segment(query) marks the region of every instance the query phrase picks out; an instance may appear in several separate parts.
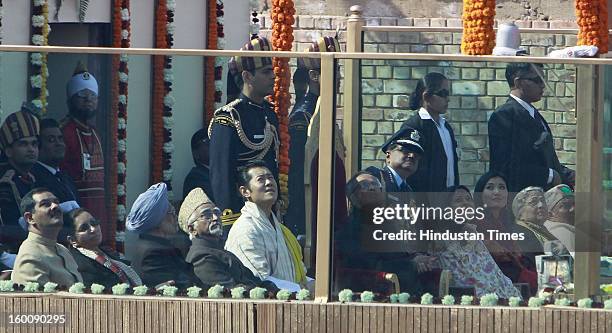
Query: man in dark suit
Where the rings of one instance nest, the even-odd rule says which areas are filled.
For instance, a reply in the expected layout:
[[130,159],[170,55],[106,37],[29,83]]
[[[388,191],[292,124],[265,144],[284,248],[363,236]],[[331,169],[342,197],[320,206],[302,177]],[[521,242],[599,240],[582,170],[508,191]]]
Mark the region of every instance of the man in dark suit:
[[408,184],[407,179],[416,172],[419,166],[419,161],[424,152],[420,142],[421,140],[421,135],[416,129],[405,127],[393,135],[380,149],[386,154],[386,166],[382,169],[371,167],[365,169],[378,178],[382,182],[384,192],[413,192],[413,188]]
[[190,171],[184,180],[183,189],[183,198],[186,197],[189,192],[195,188],[202,188],[206,193],[206,194],[212,198],[212,187],[210,178],[209,157],[210,142],[207,131],[204,129],[200,129],[191,137],[191,150],[195,166]]
[[178,231],[177,215],[174,208],[168,200],[167,186],[164,182],[153,185],[136,199],[126,220],[126,229],[125,256],[132,263],[132,267],[138,274],[145,285],[152,287],[164,283],[174,284],[181,290],[192,286],[201,284],[198,278],[194,275],[192,265],[185,261],[181,252],[171,241]]
[[560,164],[554,148],[554,142],[552,133],[548,124],[532,104],[542,98],[545,86],[543,75],[542,65],[525,63],[512,63],[507,65],[505,75],[510,88],[510,96],[506,103],[496,110],[491,116],[488,123],[491,169],[506,174],[508,178],[508,187],[511,192],[518,192],[522,189],[529,186],[538,186],[547,189],[562,183],[573,185],[575,180],[575,172]]
[[39,161],[33,166],[31,171],[35,178],[35,187],[43,187],[48,189],[58,198],[60,202],[73,201],[79,201],[76,187],[71,177],[58,168],[60,164],[64,159],[66,149],[62,133],[58,121],[48,118],[40,121],[39,152]]

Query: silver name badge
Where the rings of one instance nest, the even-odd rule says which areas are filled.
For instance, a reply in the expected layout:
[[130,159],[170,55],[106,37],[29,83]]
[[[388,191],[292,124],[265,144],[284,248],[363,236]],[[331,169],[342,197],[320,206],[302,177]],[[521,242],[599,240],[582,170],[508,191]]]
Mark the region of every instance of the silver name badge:
[[265,137],[265,135],[261,134],[257,135],[252,136],[255,138],[253,139],[264,139]]

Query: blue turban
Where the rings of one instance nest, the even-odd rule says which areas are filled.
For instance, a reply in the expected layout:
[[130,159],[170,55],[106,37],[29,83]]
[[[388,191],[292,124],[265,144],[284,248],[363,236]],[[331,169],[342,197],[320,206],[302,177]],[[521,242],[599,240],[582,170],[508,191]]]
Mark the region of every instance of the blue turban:
[[168,211],[169,205],[167,190],[167,187],[165,183],[158,183],[153,185],[145,192],[139,195],[133,204],[126,220],[126,229],[129,231],[133,231],[139,233],[143,233],[154,229],[160,225]]

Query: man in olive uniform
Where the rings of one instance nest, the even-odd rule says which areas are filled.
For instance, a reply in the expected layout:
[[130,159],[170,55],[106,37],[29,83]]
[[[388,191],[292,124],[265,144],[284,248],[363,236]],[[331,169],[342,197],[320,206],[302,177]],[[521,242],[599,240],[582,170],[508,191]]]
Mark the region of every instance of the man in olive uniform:
[[[320,85],[321,65],[319,59],[308,58],[298,59],[298,71],[305,71],[308,76],[308,92],[297,101],[290,115],[289,124],[290,143],[289,154],[291,164],[291,168],[289,174],[289,208],[285,220],[288,226],[295,235],[301,235],[305,234],[305,221],[306,217],[305,208],[304,173],[305,167],[305,149],[308,138],[308,128],[312,117],[314,113],[320,93]],[[320,37],[318,40],[311,43],[305,52],[341,52],[340,46],[338,40],[333,37]],[[344,177],[342,183],[337,189],[343,187]],[[340,173],[336,177],[341,178]],[[337,194],[343,196],[342,192]]]
[[[268,57],[261,58],[237,56],[230,60],[229,67],[237,86],[242,86],[242,92],[238,99],[215,111],[214,118],[209,126],[210,148],[210,173],[213,195],[219,208],[223,211],[222,221],[226,226],[236,220],[244,203],[238,192],[237,183],[237,169],[252,160],[260,159],[265,161],[266,165],[278,181],[278,152],[280,143],[278,132],[278,120],[273,110],[273,105],[264,98],[273,93],[275,76],[272,65],[272,59]],[[268,40],[264,38],[258,37],[246,44],[241,50],[270,51],[270,46]]]
[[0,128],[0,148],[4,151],[8,163],[0,168],[0,242],[11,252],[16,252],[21,243],[27,236],[27,232],[17,223],[21,214],[19,206],[22,197],[32,189],[35,180],[30,171],[38,159],[38,149],[39,121],[34,115],[27,111],[18,111],[8,116]]

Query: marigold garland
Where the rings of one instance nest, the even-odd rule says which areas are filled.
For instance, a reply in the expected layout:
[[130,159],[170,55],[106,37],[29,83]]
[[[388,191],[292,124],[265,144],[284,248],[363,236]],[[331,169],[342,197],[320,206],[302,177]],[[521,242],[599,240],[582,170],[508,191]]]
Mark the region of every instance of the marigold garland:
[[[111,159],[109,171],[110,177],[110,186],[112,190],[110,202],[110,207],[116,207],[111,213],[110,219],[112,228],[108,228],[108,238],[112,242],[111,246],[115,246],[115,241],[122,242],[124,223],[127,214],[126,205],[126,192],[127,156],[126,152],[127,126],[128,80],[129,75],[128,64],[129,57],[125,55],[113,55],[112,60],[113,73],[111,86],[112,110],[111,138],[117,138],[111,142]],[[113,2],[112,22],[113,48],[129,48],[131,27],[129,6],[129,0],[117,0]],[[115,234],[115,230],[120,232]]]
[[[208,123],[212,120],[215,108],[215,91],[214,87],[215,79],[215,57],[206,57],[205,80],[205,114],[204,127],[207,127]],[[209,0],[207,9],[208,13],[207,45],[207,48],[213,50],[217,49],[217,0]]]
[[588,45],[597,46],[600,54],[607,53],[608,51],[608,19],[607,0],[575,0],[577,23],[579,27],[578,40],[578,45]]
[[[48,78],[47,57],[47,53],[31,53],[31,72],[30,81],[32,102],[40,111],[43,116],[46,112],[48,92],[47,85]],[[48,35],[51,30],[48,19],[48,4],[47,0],[33,0],[31,21],[32,27],[31,33],[32,35],[31,40],[33,45],[40,46],[44,46],[48,45]]]
[[[154,56],[154,77],[152,125],[152,162],[151,179],[153,183],[164,181],[167,184],[170,198],[172,198],[172,178],[173,174],[172,163],[172,157],[174,150],[174,146],[172,140],[172,129],[174,125],[173,114],[172,112],[175,101],[172,93],[172,87],[174,80],[171,56]],[[156,48],[172,48],[174,41],[174,13],[176,5],[176,0],[159,0],[157,5],[155,18],[156,34]]]
[[464,0],[463,3],[464,4],[462,17],[463,21],[463,32],[461,46],[461,53],[469,55],[490,55],[495,45],[494,19],[495,17],[495,0]]
[[[223,90],[223,83],[222,79],[223,67],[223,58],[217,56],[215,59],[215,105],[214,109],[217,109],[223,106],[222,102]],[[221,50],[225,48],[224,21],[224,5],[222,0],[217,0],[216,14],[217,34],[217,49]]]
[[[279,165],[279,177],[281,198],[287,207],[289,203],[288,192],[288,175],[290,163],[288,151],[289,152],[290,139],[288,131],[288,111],[291,104],[291,96],[289,90],[291,82],[291,73],[288,62],[288,58],[275,58],[273,60],[273,66],[276,77],[275,82],[273,99],[275,106],[275,111],[279,120],[279,131],[281,144],[280,148]],[[272,42],[273,50],[280,51],[290,51],[294,39],[292,26],[296,20],[294,19],[295,11],[293,0],[273,0],[271,13],[272,25]]]

